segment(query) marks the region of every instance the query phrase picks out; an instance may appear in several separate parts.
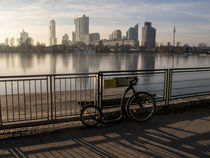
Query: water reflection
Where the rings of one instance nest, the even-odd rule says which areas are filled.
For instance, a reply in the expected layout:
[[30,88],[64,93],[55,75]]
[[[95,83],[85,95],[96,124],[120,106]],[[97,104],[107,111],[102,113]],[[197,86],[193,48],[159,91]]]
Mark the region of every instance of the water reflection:
[[46,61],[46,54],[44,53],[37,53],[36,56],[37,60],[37,64],[44,64]]
[[34,64],[33,61],[34,61],[33,58],[33,54],[29,53],[20,53],[19,55],[20,61],[20,65],[24,73],[28,70],[31,69]]
[[53,54],[50,55],[51,59],[50,57],[50,73],[52,74],[56,74],[56,66],[57,62],[56,64],[57,60],[57,55],[53,53]]
[[[73,71],[76,72],[82,72],[86,73],[89,72],[89,62],[86,55],[82,54],[77,54],[73,56],[72,57],[73,67]],[[97,65],[96,66],[97,68]]]
[[46,74],[50,73],[54,74],[59,73],[76,73],[104,71],[134,70],[137,69],[160,69],[182,67],[206,67],[210,66],[210,57],[205,55],[205,57],[193,55],[178,55],[147,53],[141,53],[137,54],[133,53],[129,54],[121,53],[111,53],[89,54],[81,53],[83,54],[78,54],[64,53],[66,54],[58,53],[53,53],[49,54],[45,53],[0,53],[0,63],[1,75],[32,74]]
[[143,70],[151,70],[155,69],[155,54],[151,53],[145,53],[141,55],[141,66]]
[[[155,68],[155,54],[151,53],[145,53],[141,55],[141,66],[143,70],[154,70]],[[145,74],[141,76],[141,81],[144,83],[150,82],[154,76],[154,74]]]

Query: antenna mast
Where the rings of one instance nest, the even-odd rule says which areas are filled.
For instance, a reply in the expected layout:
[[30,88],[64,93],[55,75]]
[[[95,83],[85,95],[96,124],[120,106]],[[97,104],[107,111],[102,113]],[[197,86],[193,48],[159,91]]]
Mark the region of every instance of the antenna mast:
[[175,44],[176,34],[176,28],[174,23],[173,36],[173,45],[175,48]]

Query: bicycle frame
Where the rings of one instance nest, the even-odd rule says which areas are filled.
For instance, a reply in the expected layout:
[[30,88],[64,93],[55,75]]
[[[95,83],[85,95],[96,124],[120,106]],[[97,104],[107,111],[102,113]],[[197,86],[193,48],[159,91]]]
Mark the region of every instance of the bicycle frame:
[[[85,109],[84,108],[93,108],[97,111],[99,112],[99,117],[95,119],[98,121],[92,126],[95,126],[98,122],[105,123],[115,122],[121,120],[127,116],[127,115],[134,120],[140,122],[142,122],[151,118],[151,117],[154,113],[156,106],[155,101],[151,94],[150,94],[146,92],[136,92],[136,89],[135,91],[134,87],[138,81],[138,79],[136,78],[129,82],[129,85],[124,92],[121,99],[120,108],[120,112],[121,112],[119,116],[113,119],[107,120],[109,119],[105,120],[103,117],[104,113],[102,112],[103,108],[99,108],[98,106],[92,105],[87,106],[83,108],[80,116],[83,123],[84,124],[87,126],[91,126],[92,125],[87,125],[82,118],[83,118],[82,115]],[[132,110],[130,109],[130,105],[136,105],[134,104],[130,104],[133,99],[134,98],[138,98],[137,101],[142,110],[143,108],[143,106],[141,102],[141,98],[138,97],[140,93],[140,95],[142,94],[150,97],[151,98],[152,104],[152,110],[149,114],[145,119],[141,119],[137,118],[131,113],[129,112],[134,111],[134,113],[136,113],[136,109]],[[127,95],[131,89],[133,94],[127,99],[126,95]],[[148,104],[147,102],[146,104]]]
[[[103,119],[100,121],[105,122],[114,122],[120,120],[126,115],[127,115],[126,108],[125,110],[127,102],[126,97],[127,93],[131,90],[132,90],[133,94],[136,94],[136,92],[134,88],[133,84],[130,84],[125,91],[122,97],[121,98],[121,105],[120,103],[121,112],[120,116],[116,118],[111,120],[105,121]],[[101,114],[103,118],[103,115],[102,108],[100,108]]]
[[126,97],[127,93],[131,90],[133,91],[133,94],[136,94],[136,92],[133,86],[134,85],[129,85],[125,91],[121,99],[121,107],[122,115],[125,115],[126,113],[125,107],[127,102]]

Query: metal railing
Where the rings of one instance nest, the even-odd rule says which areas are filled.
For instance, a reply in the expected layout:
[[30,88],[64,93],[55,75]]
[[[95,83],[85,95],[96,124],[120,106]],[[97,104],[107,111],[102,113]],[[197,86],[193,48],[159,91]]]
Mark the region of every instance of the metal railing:
[[6,128],[21,127],[25,126],[46,124],[59,122],[63,122],[69,120],[77,120],[80,112],[81,106],[88,104],[97,104],[97,73],[81,73],[76,74],[72,74],[40,75],[16,76],[1,76],[0,79],[0,128]]
[[[116,87],[105,87],[104,84],[106,80],[127,78],[135,76],[139,79],[138,83],[135,87],[136,90],[149,92],[155,96],[156,101],[163,101],[167,107],[170,103],[170,100],[201,95],[205,95],[210,94],[210,68],[196,68],[174,69],[141,70],[125,71],[106,71],[95,73],[56,74],[17,76],[0,76],[0,129],[7,128],[20,127],[45,124],[75,120],[79,120],[80,108],[88,104],[96,104],[104,109],[112,107],[119,107],[122,95],[127,87],[127,85]],[[132,94],[128,94],[128,97]]]

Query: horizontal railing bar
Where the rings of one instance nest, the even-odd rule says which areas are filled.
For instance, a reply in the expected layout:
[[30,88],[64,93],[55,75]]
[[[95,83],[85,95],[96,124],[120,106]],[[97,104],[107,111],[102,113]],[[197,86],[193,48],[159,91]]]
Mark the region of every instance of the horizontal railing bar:
[[174,96],[170,98],[170,100],[181,99],[192,97],[206,96],[209,95],[209,92],[205,92],[207,93],[200,93],[188,95],[186,95],[175,97]]
[[45,117],[39,117],[32,119],[34,118],[30,119],[22,119],[14,120],[2,121],[2,123],[13,123],[22,122],[29,121],[40,120],[44,120],[48,118],[47,116]]
[[106,74],[104,75],[103,73],[103,76],[119,76],[132,75],[132,76],[139,75],[153,74],[157,75],[155,74],[163,74],[166,72],[157,72],[151,73],[152,72],[148,73],[143,73],[129,74]]
[[19,79],[13,80],[0,80],[0,82],[6,82],[4,81],[8,82],[15,81],[13,82],[18,81],[41,81],[39,80],[44,81],[48,80],[46,79],[48,78],[44,78],[42,79],[21,79],[17,80]]
[[67,76],[80,75],[96,75],[99,73],[97,72],[92,72],[88,73],[70,73],[64,74],[66,73],[62,74],[50,74],[47,76]]
[[175,71],[177,70],[172,70],[173,73],[181,73],[185,72],[186,74],[186,72],[190,73],[193,72],[191,73],[196,72],[206,72],[210,71],[210,69],[205,69],[207,70],[203,69],[195,69],[189,70],[191,69],[187,70],[189,69],[184,70],[183,68],[183,70],[179,70]]
[[200,71],[174,71],[176,72],[173,71],[171,72],[177,76],[180,76],[184,74],[182,73],[190,74],[194,74],[195,76],[199,75],[203,74],[202,75],[207,73],[205,72],[209,72],[209,70],[207,71],[202,70]]
[[207,79],[201,79],[187,80],[173,80],[173,83],[175,83],[185,82],[188,81],[186,82],[191,81],[197,82],[198,81],[203,81],[210,80],[209,78],[205,78]]
[[[176,90],[180,90],[188,88],[190,89],[191,88],[197,88],[198,86],[185,86],[187,87],[174,88],[172,88],[172,91]],[[210,87],[210,85],[199,85],[200,88],[201,87]]]
[[93,74],[97,75],[99,73],[93,72],[89,73],[73,73],[59,74],[48,74],[34,75],[20,75],[6,76],[0,76],[0,78],[14,78],[29,77],[38,77],[53,76],[67,76],[71,75],[69,76],[78,75],[89,75]]
[[37,77],[41,77],[52,76],[50,75],[17,75],[13,76],[0,76],[0,78],[24,78]]
[[171,70],[176,70],[189,69],[210,69],[210,67],[192,67],[190,68],[171,68]]
[[117,73],[130,72],[135,72],[148,71],[165,71],[169,69],[155,69],[151,70],[153,69],[149,69],[147,70],[128,70],[114,71],[99,71],[99,73],[104,73],[102,74],[111,73]]
[[80,119],[79,115],[77,115],[72,117],[66,118],[55,120],[45,120],[34,122],[27,122],[15,124],[5,125],[0,126],[0,130],[6,129],[17,128],[28,127],[33,126],[48,125],[58,123],[62,123],[72,121],[79,121]]
[[165,82],[153,82],[149,83],[137,84],[138,85],[152,85],[159,84],[163,84]]
[[95,78],[97,76],[82,76],[80,77],[55,77],[55,79],[71,79],[84,78]]
[[171,97],[177,97],[191,95],[197,95],[201,94],[210,93],[210,91],[202,91],[204,92],[199,92],[191,93],[187,93],[179,95],[171,95]]

